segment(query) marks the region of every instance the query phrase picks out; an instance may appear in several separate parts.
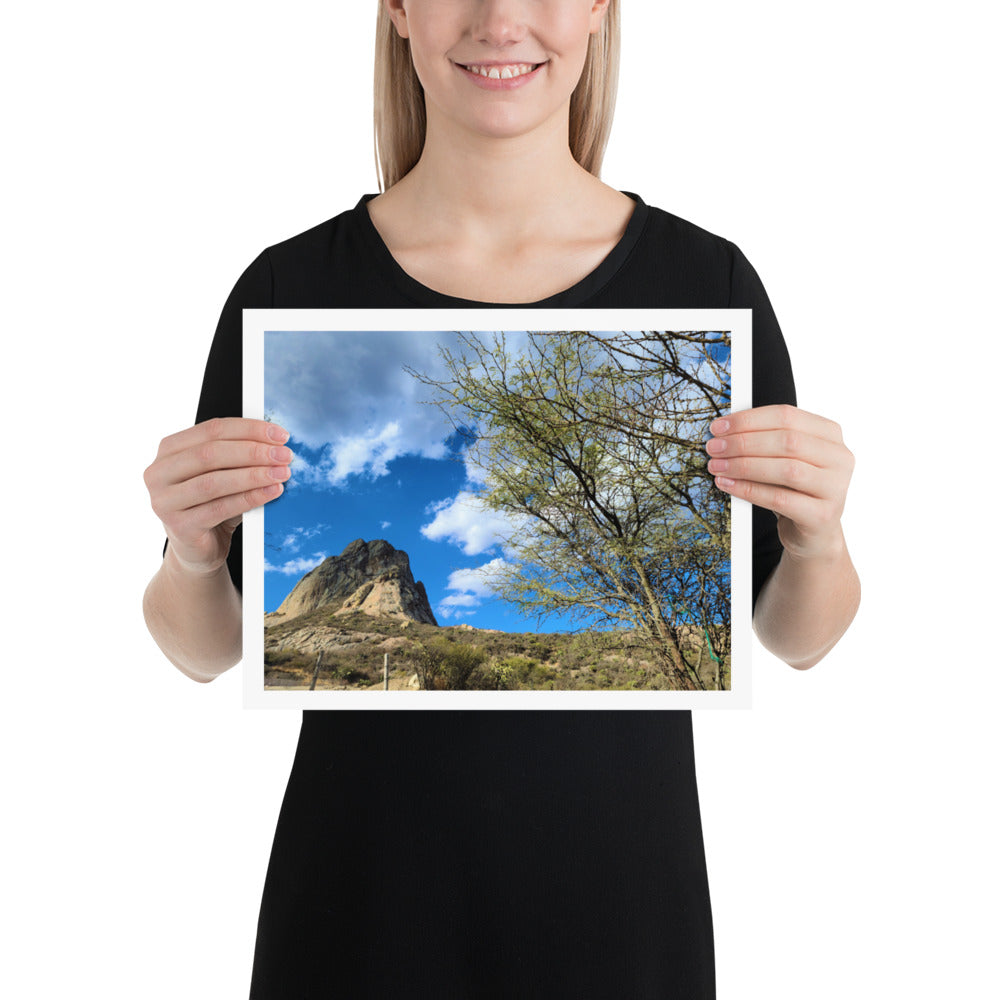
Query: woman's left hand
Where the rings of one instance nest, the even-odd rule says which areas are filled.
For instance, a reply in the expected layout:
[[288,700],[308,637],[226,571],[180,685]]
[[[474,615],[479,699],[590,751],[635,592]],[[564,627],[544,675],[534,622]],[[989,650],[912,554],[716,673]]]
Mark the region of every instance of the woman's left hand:
[[739,411],[715,420],[709,428],[713,436],[705,445],[710,458],[707,466],[720,490],[774,512],[778,519],[778,533],[783,546],[790,555],[804,559],[838,554],[844,546],[841,519],[855,458],[843,442],[840,425],[830,420],[789,405],[773,405]]

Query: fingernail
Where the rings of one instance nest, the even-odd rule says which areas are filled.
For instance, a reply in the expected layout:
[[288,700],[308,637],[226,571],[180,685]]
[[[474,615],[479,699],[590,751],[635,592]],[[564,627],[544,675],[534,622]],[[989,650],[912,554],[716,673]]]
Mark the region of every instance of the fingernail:
[[287,431],[277,425],[269,424],[267,432],[268,436],[273,440],[283,443],[290,437]]
[[283,481],[290,476],[290,469],[286,466],[276,466],[270,468],[268,472],[271,478]]
[[710,426],[710,431],[714,434],[725,434],[729,429],[730,425],[728,420],[724,418],[720,418],[712,423]]
[[706,449],[711,453],[718,454],[726,450],[727,446],[727,441],[724,439],[711,438],[706,445]]
[[735,481],[730,478],[719,476],[716,480],[717,483],[721,488],[730,489],[735,485]]

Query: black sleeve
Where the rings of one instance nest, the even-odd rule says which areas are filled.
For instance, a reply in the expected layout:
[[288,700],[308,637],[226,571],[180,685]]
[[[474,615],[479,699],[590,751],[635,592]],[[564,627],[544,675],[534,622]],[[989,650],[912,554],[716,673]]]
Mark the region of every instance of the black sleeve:
[[[788,351],[768,296],[757,274],[741,251],[731,243],[733,258],[730,293],[730,308],[752,308],[752,407],[782,403],[796,405],[796,394]],[[777,531],[777,521],[773,512],[754,506],[752,512],[753,553],[752,564],[753,607],[766,580],[780,560],[783,549]]]
[[[203,378],[201,392],[194,423],[199,423],[217,416],[242,416],[242,309],[247,308],[270,308],[273,304],[273,279],[269,255],[265,249],[246,269],[236,283],[224,305],[210,350]],[[238,591],[242,592],[242,525],[234,531],[227,563],[231,577]],[[167,546],[165,542],[163,551],[165,556]]]

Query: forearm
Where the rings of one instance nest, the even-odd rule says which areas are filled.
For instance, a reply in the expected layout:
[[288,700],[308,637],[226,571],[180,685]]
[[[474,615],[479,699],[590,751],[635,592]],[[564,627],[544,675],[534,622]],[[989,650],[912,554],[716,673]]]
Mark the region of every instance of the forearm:
[[169,545],[162,564],[148,585],[143,598],[143,612],[148,629],[165,656],[184,674],[200,682],[210,681],[239,662],[242,654],[242,600],[232,581],[225,563],[216,571],[208,575],[189,572],[175,557]]
[[753,623],[755,631],[762,644],[775,655],[796,669],[806,669],[818,663],[836,644],[846,631],[854,618],[860,603],[860,582],[841,532],[838,542],[826,556],[796,557],[786,550],[779,563],[766,582],[757,600]]

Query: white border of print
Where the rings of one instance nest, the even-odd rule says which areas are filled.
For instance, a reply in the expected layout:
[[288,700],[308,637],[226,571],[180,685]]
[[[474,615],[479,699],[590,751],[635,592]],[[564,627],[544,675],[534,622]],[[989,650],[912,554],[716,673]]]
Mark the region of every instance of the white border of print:
[[[383,710],[388,709],[509,709],[522,710],[750,708],[751,704],[751,505],[733,497],[731,550],[732,646],[732,691],[387,691],[382,698],[372,691],[293,691],[264,689],[264,507],[251,510],[243,518],[243,654],[244,708]],[[601,309],[477,309],[243,309],[243,416],[264,419],[264,331],[409,330],[601,329],[726,330],[731,332],[731,397],[733,411],[751,407],[751,310]]]

